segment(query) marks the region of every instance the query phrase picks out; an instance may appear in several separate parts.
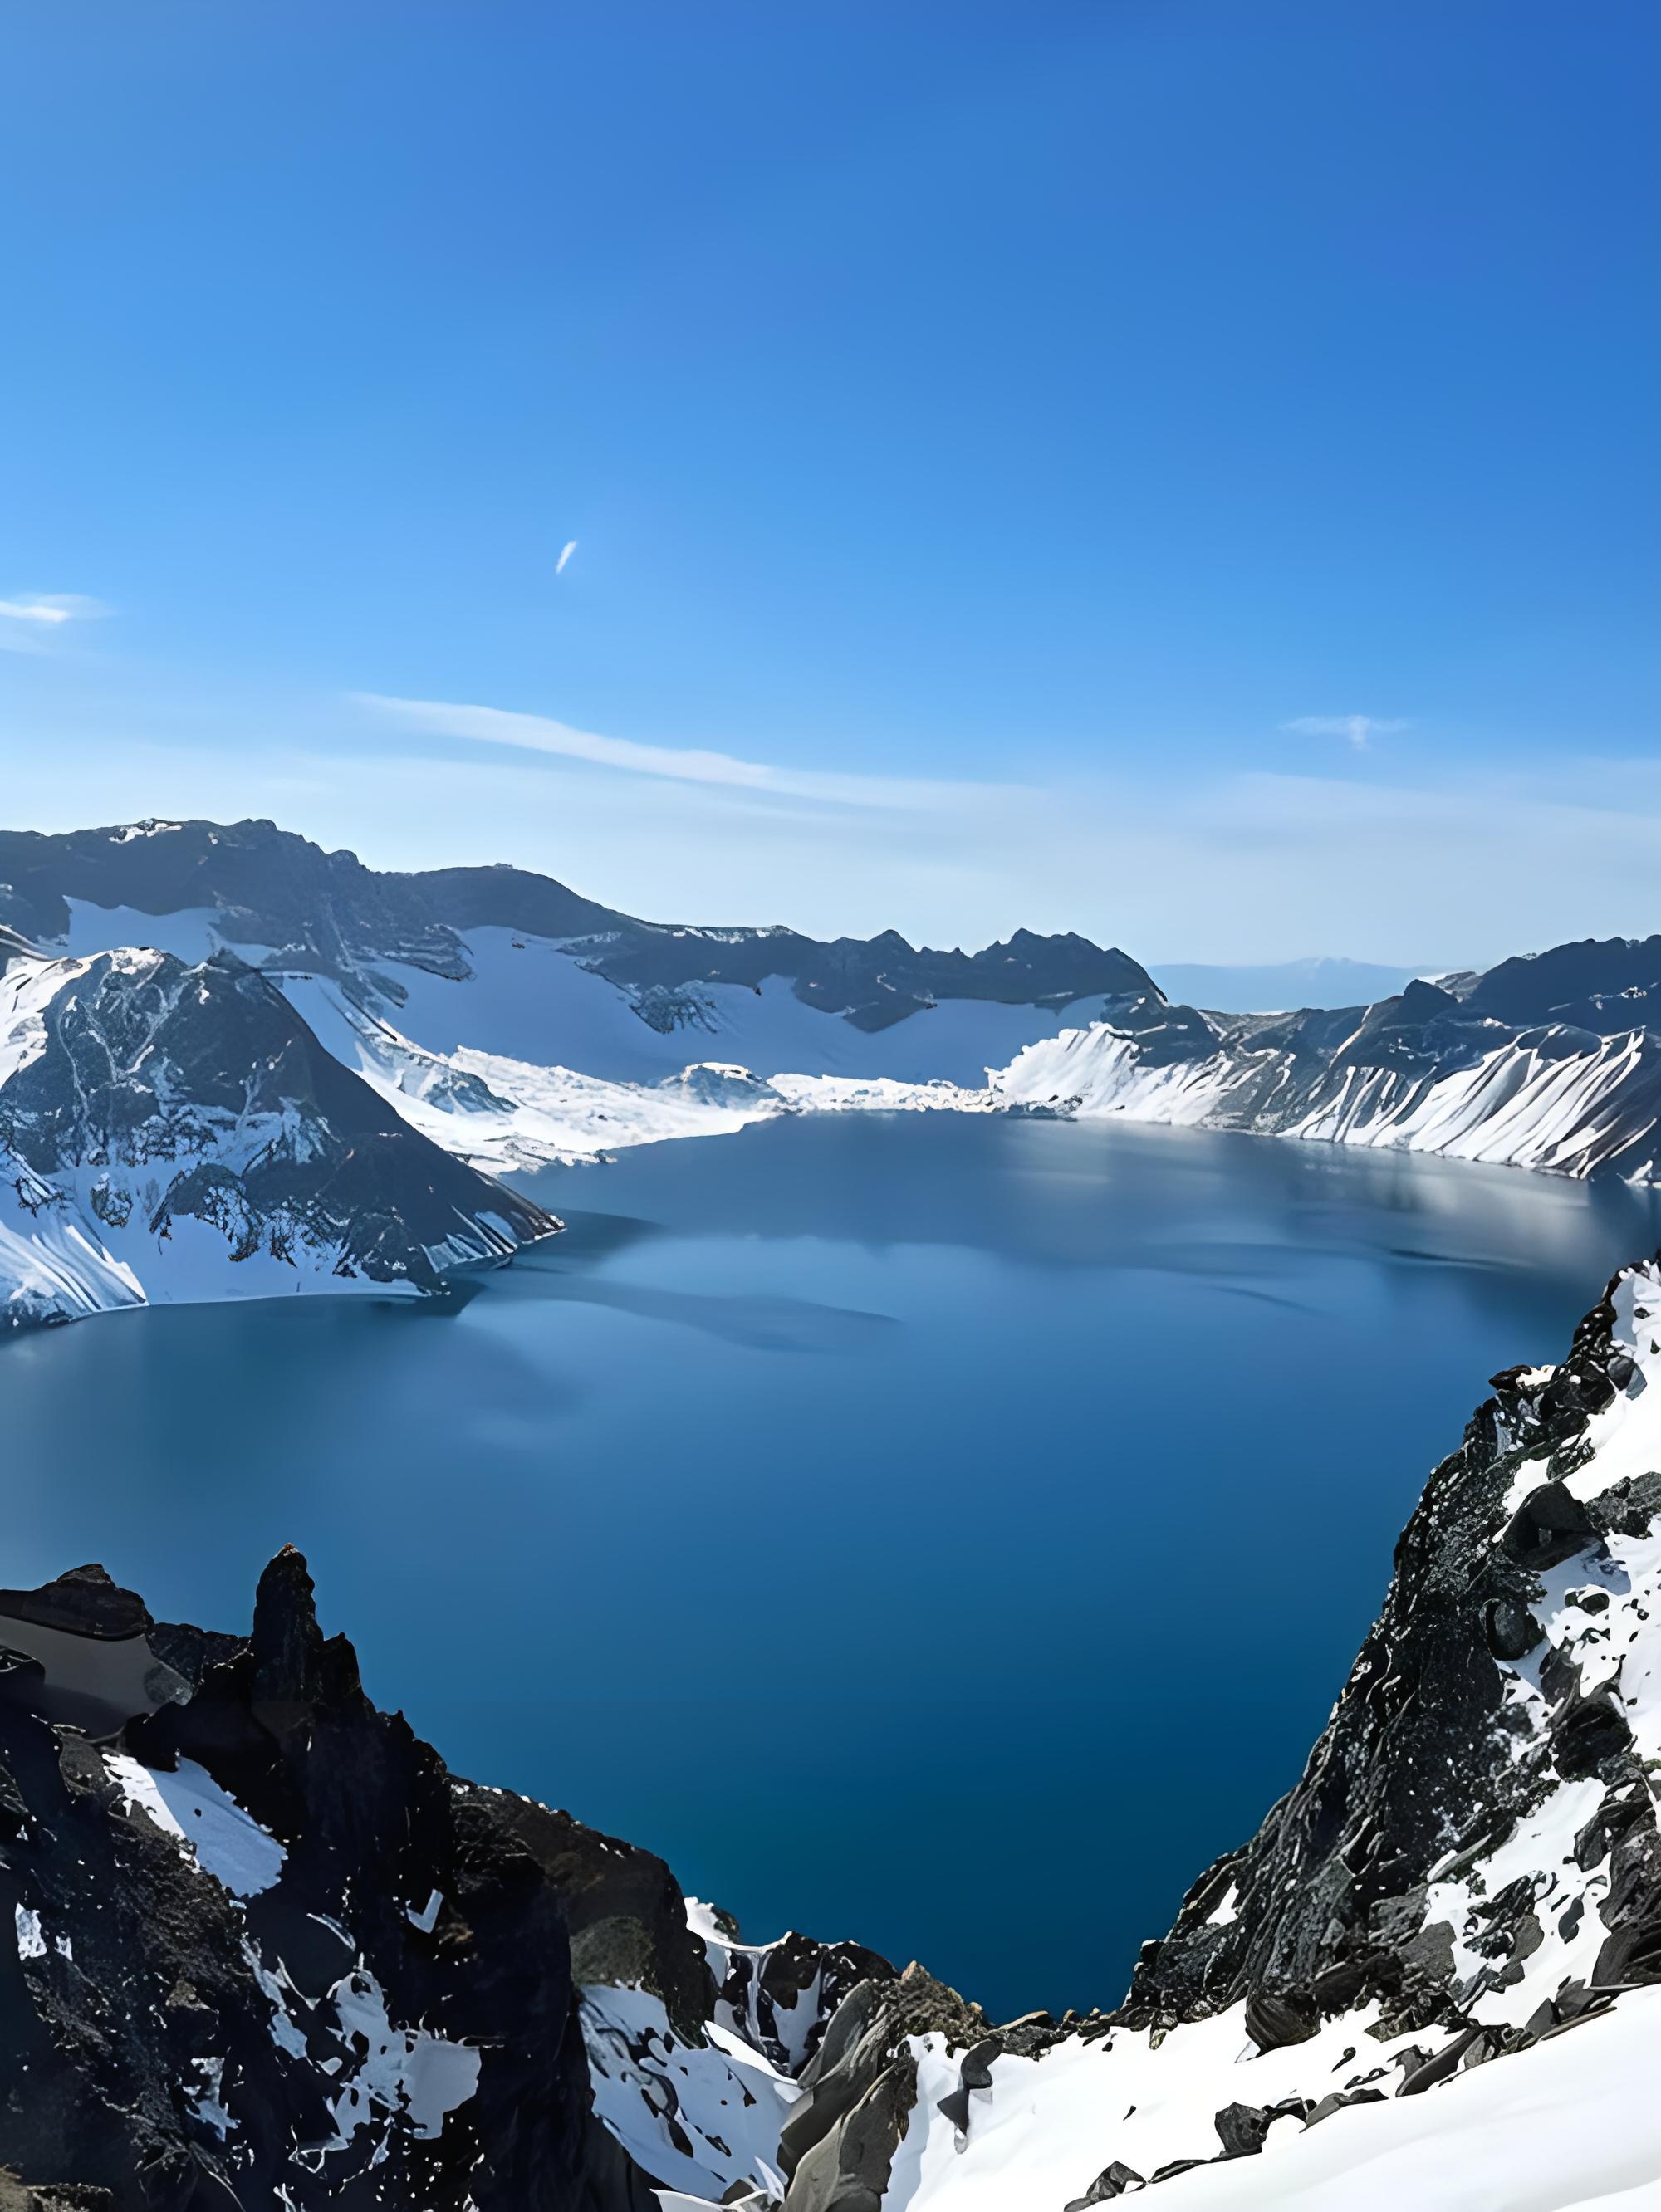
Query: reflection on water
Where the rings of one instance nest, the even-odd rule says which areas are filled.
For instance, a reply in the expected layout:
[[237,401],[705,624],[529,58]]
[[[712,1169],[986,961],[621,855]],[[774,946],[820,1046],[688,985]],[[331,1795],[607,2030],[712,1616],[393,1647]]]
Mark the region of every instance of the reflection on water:
[[5,1346],[0,1392],[14,1468],[2,1580],[15,1583],[96,1556],[171,1613],[234,1625],[265,1555],[290,1540],[311,1554],[327,1620],[359,1640],[368,1682],[465,1770],[538,1793],[666,1853],[689,1887],[731,1903],[763,1934],[789,1920],[924,1959],[1001,2013],[1116,1998],[1139,1938],[1164,1926],[1189,1879],[1292,1781],[1380,1595],[1399,1523],[1497,1367],[1555,1355],[1614,1267],[1658,1243],[1652,1198],[1495,1170],[1189,1132],[933,1115],[807,1120],[624,1155],[618,1167],[548,1173],[534,1187],[570,1224],[556,1245],[432,1309],[346,1299],[120,1316]]

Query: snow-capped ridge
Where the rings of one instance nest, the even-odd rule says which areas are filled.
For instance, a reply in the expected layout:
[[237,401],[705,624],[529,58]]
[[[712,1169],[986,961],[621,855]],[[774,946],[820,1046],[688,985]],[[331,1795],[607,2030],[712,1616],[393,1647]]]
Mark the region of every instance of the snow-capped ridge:
[[543,1211],[464,1166],[412,1128],[320,1046],[273,984],[227,950],[191,966],[167,951],[126,947],[77,958],[11,957],[0,975],[0,1307],[11,1326],[64,1320],[160,1299],[237,1297],[356,1289],[397,1294],[433,1291],[456,1268],[496,1262],[557,1226]]
[[1430,983],[1415,983],[1398,1000],[1345,1013],[1207,1018],[1175,1049],[1152,1049],[1146,1030],[1102,1021],[1032,1043],[990,1079],[999,1103],[1072,1115],[1230,1129],[1527,1167],[1579,1177],[1609,1170],[1633,1180],[1652,1181],[1661,1170],[1661,1036],[1643,1027],[1599,1033],[1560,1022],[1513,1027],[1482,1006],[1479,993],[1461,1000]]

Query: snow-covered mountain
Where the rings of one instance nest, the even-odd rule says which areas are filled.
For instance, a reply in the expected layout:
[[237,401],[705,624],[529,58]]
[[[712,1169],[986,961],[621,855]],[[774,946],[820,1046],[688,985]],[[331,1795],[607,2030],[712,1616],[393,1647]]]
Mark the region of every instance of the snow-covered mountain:
[[[1507,1370],[1430,1483],[1401,1541],[1387,1598],[1301,1778],[1248,1843],[1203,1874],[1114,2013],[995,2024],[921,1968],[798,1936],[750,1947],[717,1910],[684,1899],[661,1861],[525,1799],[465,1782],[362,1693],[350,1644],[320,1633],[303,1559],[286,1551],[265,1572],[247,1638],[159,1623],[95,1567],[0,1599],[0,1906],[15,1936],[0,1955],[0,2158],[21,2212],[304,2212],[324,2206],[415,2212],[683,2212],[715,2203],[797,2212],[1073,2212],[1155,2185],[1173,2212],[1615,2212],[1651,2205],[1661,2166],[1661,1267],[1618,1277],[1556,1367]],[[1081,1838],[1111,1880],[1112,1838]]]
[[164,951],[120,951],[78,958],[41,958],[12,944],[0,954],[0,1326],[41,1323],[156,1300],[278,1295],[301,1290],[429,1292],[457,1268],[498,1261],[558,1226],[546,1213],[435,1146],[322,1047],[273,983],[227,953],[190,967]]
[[1661,938],[1570,945],[1476,975],[1417,981],[1378,1005],[1281,1015],[1234,1016],[1172,1005],[1156,992],[1129,994],[1020,1052],[978,1087],[779,1076],[771,1085],[794,1109],[1008,1111],[1197,1127],[1433,1154],[1584,1177],[1605,1171],[1644,1182],[1661,1177]]
[[492,1170],[594,1158],[630,1143],[728,1131],[782,1111],[936,1109],[1117,1116],[1428,1152],[1581,1176],[1603,1170],[1652,1180],[1661,1103],[1661,938],[1567,945],[1476,975],[1417,981],[1371,1006],[1254,1016],[1202,1011],[1169,1001],[1134,960],[1077,938],[1017,935],[974,955],[916,950],[896,935],[820,943],[785,929],[681,927],[642,922],[512,867],[384,874],[257,821],[230,825],[149,823],[53,837],[0,832],[0,922],[73,956],[155,945],[193,963],[227,946],[274,981],[327,1048],[412,1126],[465,1161]]
[[551,879],[506,866],[383,873],[264,823],[149,823],[57,836],[0,831],[0,920],[18,942],[76,957],[139,947],[162,949],[192,965],[227,949],[277,983],[316,1036],[412,1126],[477,1167],[497,1170],[593,1158],[631,1143],[735,1130],[755,1118],[820,1103],[773,1089],[771,1076],[983,1086],[987,1068],[1153,986],[1135,961],[1074,936],[1041,938],[1026,932],[974,954],[913,948],[897,934],[821,943],[785,928],[696,927],[647,923],[586,900]]
[[423,1048],[446,1054],[462,1047],[541,1067],[569,1067],[600,1079],[652,1082],[703,1058],[740,1063],[765,1077],[777,1070],[980,1080],[984,1069],[1056,1029],[1062,1007],[1148,988],[1146,972],[1125,955],[1073,936],[1017,935],[973,954],[914,948],[897,933],[820,943],[787,928],[682,927],[644,922],[582,897],[549,878],[504,866],[385,873],[258,820],[228,825],[151,822],[56,836],[0,831],[0,922],[31,941],[76,953],[150,944],[194,961],[222,945],[280,974],[329,979]]
[[1030,1045],[990,1081],[1002,1103],[1070,1114],[1226,1128],[1432,1153],[1584,1176],[1608,1168],[1631,1179],[1655,1180],[1661,1155],[1661,1030],[1648,1025],[1661,1006],[1661,939],[1568,945],[1474,976],[1413,981],[1402,994],[1370,1007],[1271,1016],[1205,1015],[1141,1000],[1113,1008],[1106,1018]]

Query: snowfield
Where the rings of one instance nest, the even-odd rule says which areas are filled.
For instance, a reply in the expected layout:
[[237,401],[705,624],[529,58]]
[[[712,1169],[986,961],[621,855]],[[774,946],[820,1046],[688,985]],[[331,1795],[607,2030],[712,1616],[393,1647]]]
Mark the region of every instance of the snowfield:
[[[1311,2129],[1289,2118],[1272,2126],[1261,2154],[1201,2166],[1159,2184],[1152,2204],[1163,2212],[1654,2212],[1661,2204],[1661,2106],[1652,2091],[1661,2070],[1661,1990],[1640,1990],[1564,2036],[1463,2075],[1426,2094],[1347,2107]],[[1103,2145],[1129,2135],[1113,2124],[1140,2091],[1152,2100],[1144,2140],[1192,2141],[1182,2115],[1207,2102],[1257,2101],[1269,2088],[1235,2022],[1231,2038],[1226,2018],[1172,2037],[1195,2039],[1163,2071],[1144,2048],[998,2062],[963,2152],[933,2106],[956,2082],[956,2068],[927,2038],[919,2043],[919,2103],[882,2205],[883,2212],[1061,2212],[1110,2161]],[[1202,2154],[1216,2157],[1215,2131]],[[1389,2057],[1373,2045],[1370,2064]]]
[[611,1150],[680,1137],[729,1133],[786,1108],[782,1096],[744,1069],[713,1064],[684,1066],[651,1085],[611,1080],[562,1066],[539,1066],[465,1046],[443,1054],[416,1043],[334,981],[307,975],[278,977],[287,998],[323,1044],[424,1134],[474,1165],[497,1171],[595,1159]]

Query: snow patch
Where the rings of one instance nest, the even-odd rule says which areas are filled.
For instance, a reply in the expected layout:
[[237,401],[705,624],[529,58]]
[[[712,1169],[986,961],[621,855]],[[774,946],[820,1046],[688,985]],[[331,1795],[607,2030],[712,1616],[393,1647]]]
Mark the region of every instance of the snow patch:
[[155,1826],[178,1841],[202,1869],[234,1895],[246,1899],[275,1886],[287,1857],[283,1845],[255,1820],[196,1762],[181,1759],[176,1771],[149,1768],[126,1753],[104,1753],[105,1768],[121,1792],[124,1811],[141,1810]]
[[472,2098],[477,2088],[482,2059],[478,2050],[424,2030],[398,2027],[390,2021],[384,1991],[374,1975],[361,1966],[329,1992],[344,2042],[355,2050],[359,2038],[365,2047],[362,2060],[332,2105],[338,2148],[344,2148],[355,2130],[380,2117],[404,2116],[418,2136],[436,2140],[448,2116]]
[[801,2091],[738,2036],[712,2022],[703,2045],[687,2045],[672,2027],[660,1999],[639,1988],[591,1984],[580,1991],[580,2013],[598,2115],[651,2179],[706,2202],[718,2201],[735,2182],[747,2182],[782,2197],[785,2185],[777,2164],[779,2130]]

